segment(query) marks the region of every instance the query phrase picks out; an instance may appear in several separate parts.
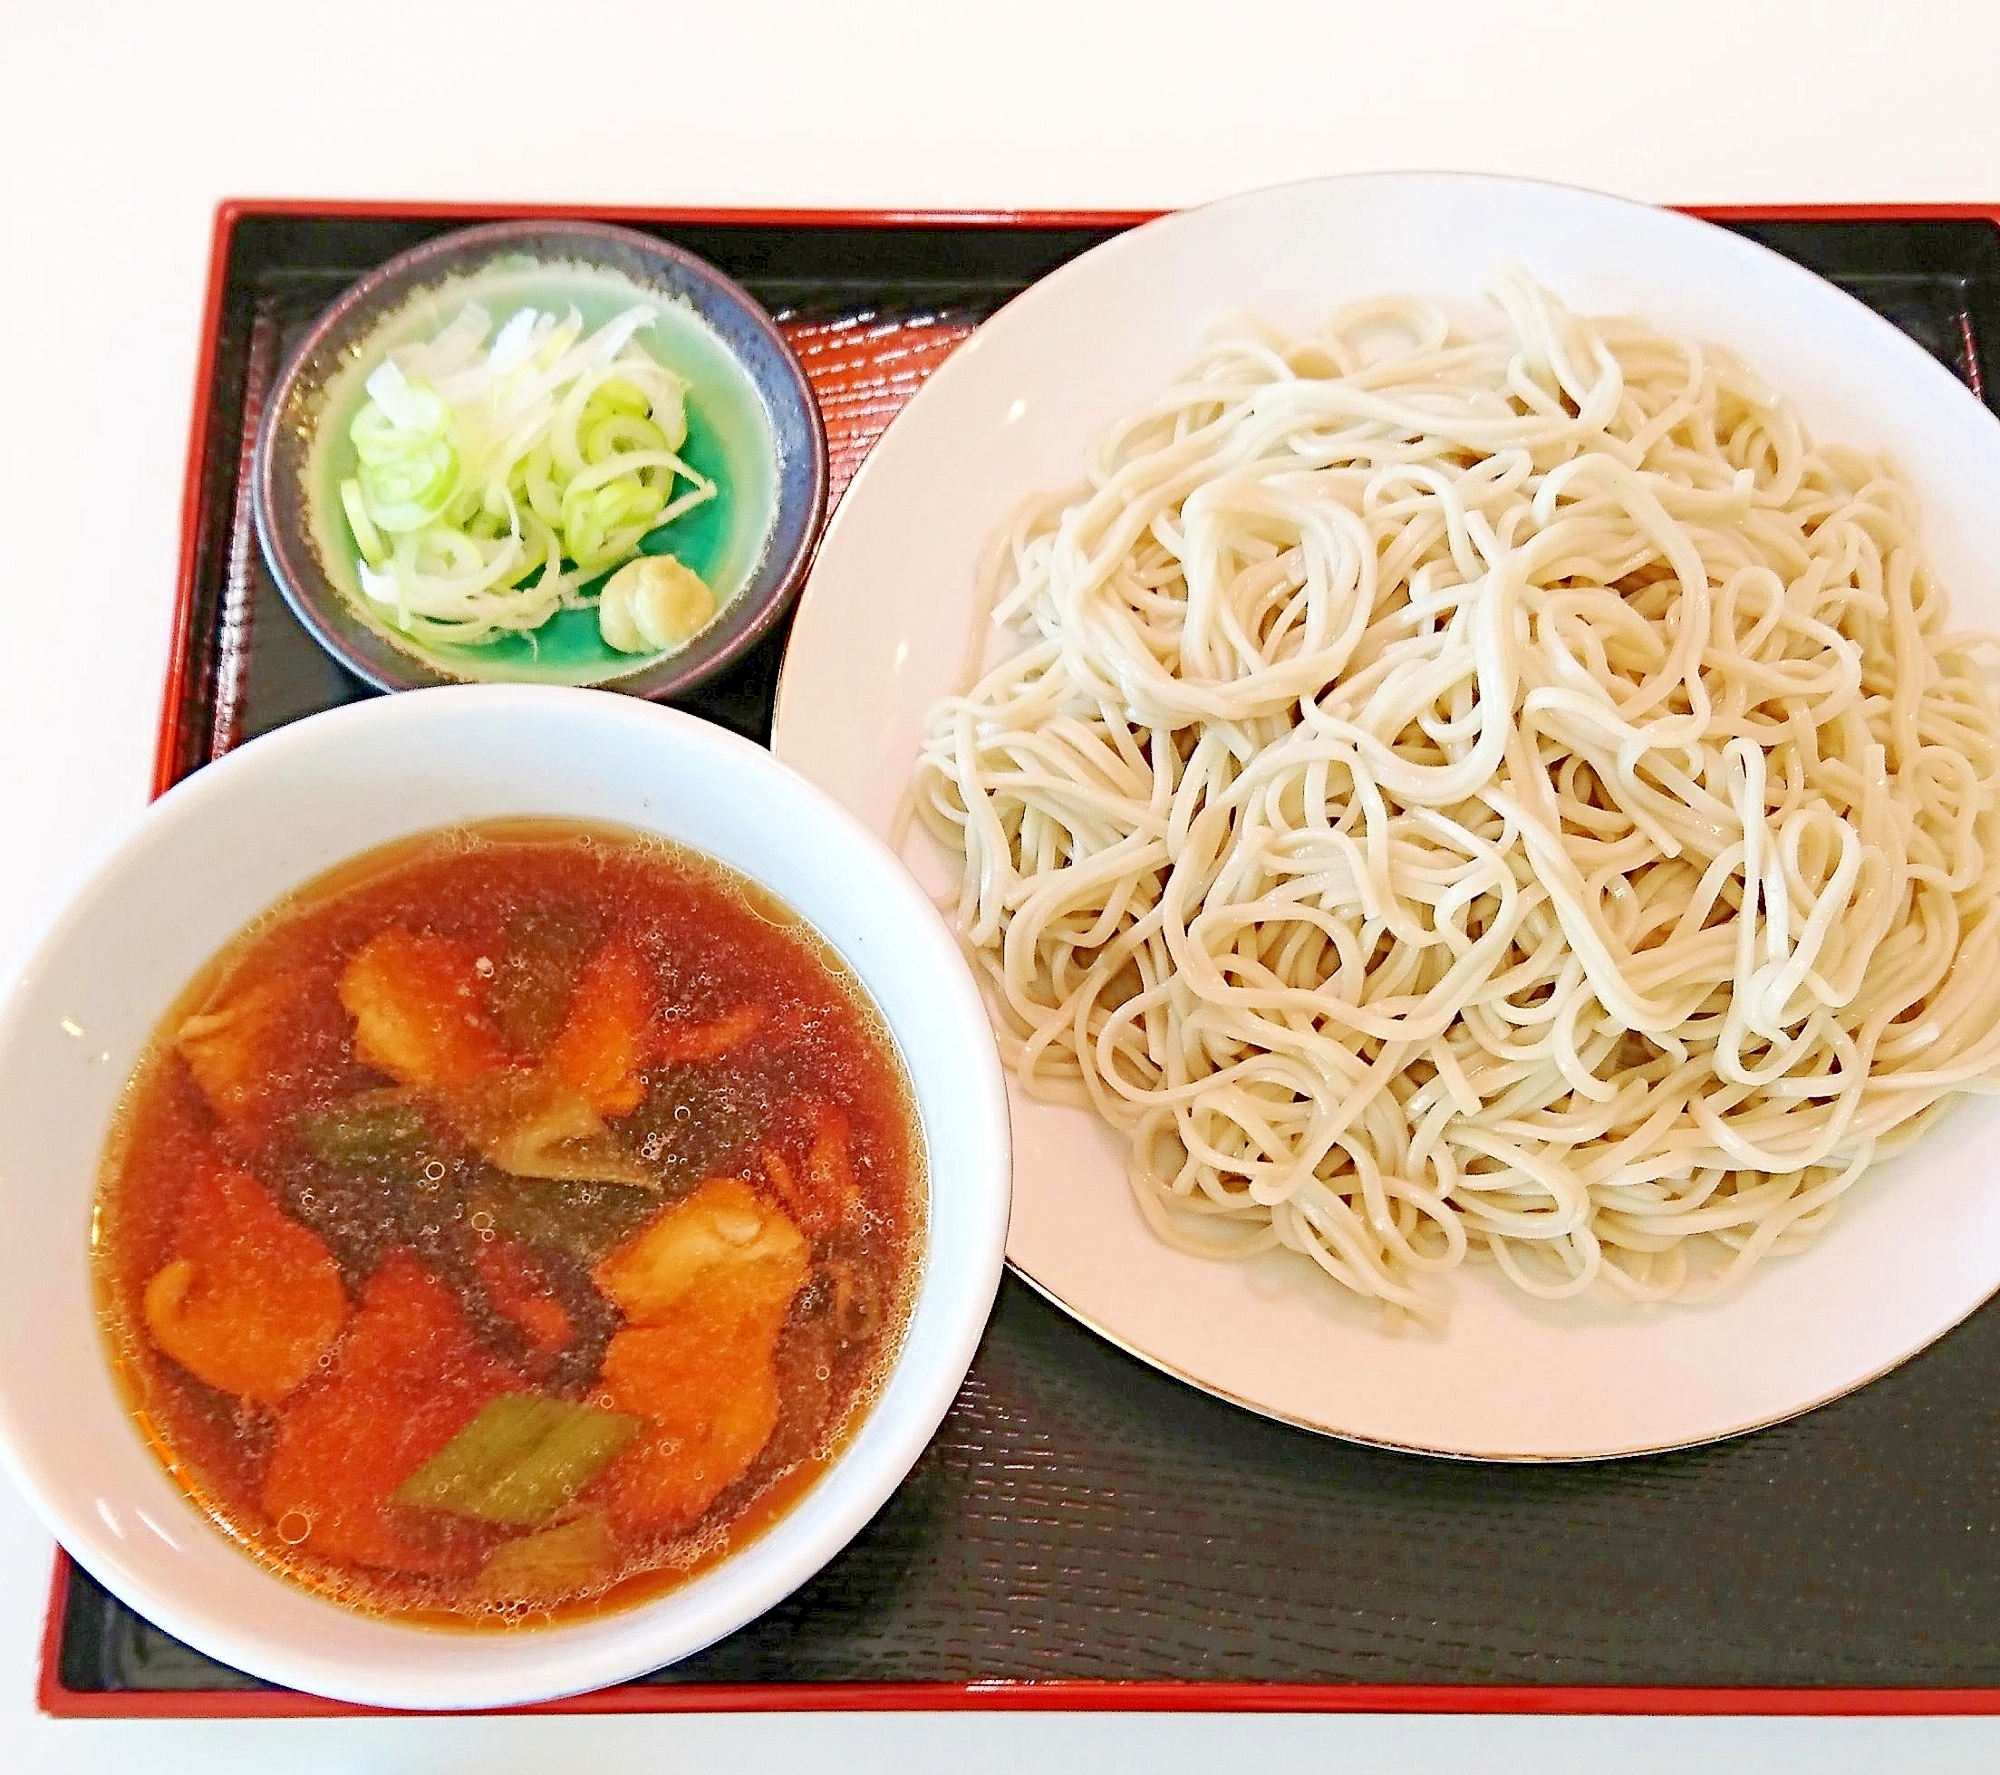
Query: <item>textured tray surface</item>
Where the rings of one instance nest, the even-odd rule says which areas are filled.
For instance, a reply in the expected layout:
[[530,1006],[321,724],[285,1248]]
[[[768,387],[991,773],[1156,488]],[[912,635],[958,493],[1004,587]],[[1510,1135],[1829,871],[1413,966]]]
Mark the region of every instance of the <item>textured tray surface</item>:
[[[1263,1421],[1186,1389],[1102,1344],[1010,1277],[965,1391],[912,1477],[844,1555],[781,1608],[654,1683],[971,1682],[1013,1679],[1168,1679],[1289,1683],[1933,1687],[2000,1686],[2000,1312],[1989,1308],[1924,1356],[1844,1402],[1734,1444],[1631,1463],[1544,1469],[1444,1463],[1343,1445]],[[177,774],[286,719],[368,693],[323,656],[291,617],[263,570],[237,489],[262,395],[288,342],[349,277],[438,227],[436,222],[298,219],[245,221],[232,254],[209,423]],[[922,378],[995,306],[1101,231],[717,227],[660,229],[734,272],[778,315],[806,364],[829,423],[834,496]],[[2000,230],[1981,222],[1819,223],[1744,228],[1857,293],[1936,353],[1993,405],[1980,349],[2000,336]],[[55,1676],[77,1694],[228,1690],[257,1686],[179,1645],[74,1573]],[[782,633],[688,707],[760,739],[766,734]]]

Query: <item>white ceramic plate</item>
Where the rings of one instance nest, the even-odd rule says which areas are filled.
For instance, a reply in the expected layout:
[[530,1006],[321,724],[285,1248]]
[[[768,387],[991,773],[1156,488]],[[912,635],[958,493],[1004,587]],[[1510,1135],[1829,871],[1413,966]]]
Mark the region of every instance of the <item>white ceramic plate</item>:
[[[1233,307],[1301,328],[1349,298],[1398,290],[1469,303],[1496,261],[1516,261],[1582,311],[1640,311],[1666,326],[1730,344],[1799,403],[1817,434],[1889,451],[1923,494],[1927,541],[1962,624],[2000,627],[2000,426],[1937,362],[1866,308],[1786,261],[1714,227],[1674,214],[1567,188],[1446,174],[1325,180],[1255,193],[1152,223],[1086,254],[1011,303],[951,358],[892,425],[843,499],[799,608],[777,706],[774,749],[881,833],[888,831],[929,703],[949,686],[971,629],[975,565],[982,542],[1024,495],[1074,483],[1087,440],[1184,366],[1209,321]],[[1355,1439],[1453,1455],[1549,1460],[1635,1453],[1708,1440],[1791,1416],[1868,1381],[1950,1329],[2000,1285],[1999,1109],[1988,1099],[1962,1103],[1909,1154],[1867,1177],[1815,1248],[1759,1268],[1746,1288],[1704,1307],[1528,1302],[1486,1271],[1459,1272],[1445,1333],[1391,1335],[1292,1253],[1232,1266],[1179,1255],[1150,1235],[1123,1182],[1121,1142],[1086,1114],[1015,1094],[1016,1197],[1007,1255],[1022,1275],[1085,1323],[1158,1367],[1266,1414]],[[905,854],[930,885],[948,879],[919,836]]]

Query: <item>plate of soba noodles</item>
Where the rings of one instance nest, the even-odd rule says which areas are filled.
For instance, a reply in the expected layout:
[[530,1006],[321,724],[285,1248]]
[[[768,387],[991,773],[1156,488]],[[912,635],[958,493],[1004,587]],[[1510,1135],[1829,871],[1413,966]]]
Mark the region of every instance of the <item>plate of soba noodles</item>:
[[1016,1147],[1009,1261],[1036,1289],[1134,1356],[1257,1412],[1338,1436],[1437,1455],[1535,1461],[1636,1455],[1743,1433],[1839,1398],[1945,1335],[2000,1285],[2000,708],[1988,635],[2000,616],[2000,427],[1942,365],[1842,291],[1723,228],[1605,195],[1506,179],[1426,174],[1335,178],[1249,194],[1151,223],[1085,254],[998,312],[896,419],[842,501],[801,603],[778,697],[774,749],[896,847],[955,928],[1008,1064]]

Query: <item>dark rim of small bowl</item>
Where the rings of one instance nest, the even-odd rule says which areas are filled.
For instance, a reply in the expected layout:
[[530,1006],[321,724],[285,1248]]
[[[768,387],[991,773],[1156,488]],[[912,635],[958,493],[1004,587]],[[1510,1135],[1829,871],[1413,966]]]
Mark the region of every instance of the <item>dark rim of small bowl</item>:
[[[828,454],[823,419],[800,361],[761,305],[736,282],[692,253],[632,229],[597,223],[523,220],[456,230],[398,254],[353,283],[320,315],[285,361],[267,398],[256,441],[253,468],[253,516],[260,547],[275,583],[300,622],[331,655],[368,683],[389,691],[463,682],[524,682],[505,678],[460,678],[441,672],[377,633],[348,608],[347,597],[328,578],[305,534],[305,445],[280,438],[305,387],[320,388],[348,347],[360,342],[424,288],[511,254],[598,265],[685,297],[748,375],[769,415],[777,476],[772,520],[763,555],[713,625],[687,647],[648,666],[600,682],[598,687],[655,700],[677,696],[725,670],[765,636],[783,615],[804,581],[819,539],[828,494]],[[280,500],[280,475],[289,476],[292,502]]]

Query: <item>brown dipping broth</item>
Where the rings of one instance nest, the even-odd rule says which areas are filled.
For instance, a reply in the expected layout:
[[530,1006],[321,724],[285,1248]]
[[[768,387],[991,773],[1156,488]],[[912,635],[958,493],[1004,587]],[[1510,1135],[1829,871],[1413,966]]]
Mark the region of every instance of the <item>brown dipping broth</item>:
[[[794,912],[731,870],[684,848],[624,830],[565,821],[507,821],[417,836],[356,858],[272,907],[213,960],[163,1021],[120,1102],[100,1182],[92,1240],[102,1324],[127,1405],[165,1467],[224,1532],[278,1573],[371,1613],[466,1628],[574,1618],[637,1604],[678,1585],[757,1535],[811,1487],[865,1413],[898,1350],[920,1268],[925,1180],[914,1098],[887,1029],[849,969]],[[472,1028],[507,1077],[551,1075],[609,942],[634,958],[649,1000],[646,1045],[627,1070],[636,1104],[600,1115],[601,1133],[566,1144],[625,1174],[617,1183],[520,1177],[494,1162],[483,1124],[459,1107],[468,1087],[412,1083],[384,1070],[347,1003],[358,954],[387,931],[473,963],[438,1020]],[[389,1497],[498,1398],[589,1406],[625,1442],[568,1466],[560,1502],[534,1522],[490,1520]],[[728,1270],[664,1308],[617,1297],[619,1265],[670,1214],[738,1215],[747,1201],[785,1255],[785,1284],[738,1312]],[[244,1003],[261,989],[283,1008],[254,1033],[250,1084],[221,1100],[176,1044],[189,1017]],[[201,1253],[187,1297],[214,1347],[231,1384],[210,1384],[161,1347],[157,1279],[188,1254]],[[567,1528],[573,1556],[514,1590],[481,1576],[508,1545]],[[238,1265],[253,1285],[218,1306],[204,1282]],[[834,1148],[845,1152],[844,1194],[816,1186]],[[236,1218],[216,1219],[216,1175],[232,1176]],[[694,1459],[713,1427],[738,1456]],[[269,1348],[277,1380],[239,1382]],[[761,1438],[758,1400],[775,1388],[775,1423]]]

